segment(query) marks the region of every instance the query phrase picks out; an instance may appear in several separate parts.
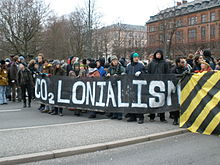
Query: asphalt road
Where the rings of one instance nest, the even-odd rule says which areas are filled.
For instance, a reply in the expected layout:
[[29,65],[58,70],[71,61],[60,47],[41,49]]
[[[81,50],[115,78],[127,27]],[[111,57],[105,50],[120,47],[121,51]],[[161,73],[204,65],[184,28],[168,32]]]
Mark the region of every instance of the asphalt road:
[[166,131],[178,129],[177,125],[173,127],[171,119],[168,123],[163,123],[159,122],[159,118],[156,118],[157,121],[152,123],[147,118],[144,124],[130,123],[122,121],[106,119],[105,115],[97,115],[97,119],[88,119],[88,114],[84,114],[80,117],[73,116],[73,112],[64,109],[64,115],[63,117],[40,113],[37,109],[39,105],[34,103],[32,108],[27,108],[23,109],[21,103],[10,103],[7,105],[0,106],[0,158],[19,155],[55,150],[102,143],[148,135],[156,133],[166,132]]
[[[32,103],[32,107],[30,108],[22,108],[22,103],[17,103],[9,102],[9,104],[7,105],[0,105],[0,129],[18,128],[22,127],[41,126],[55,124],[60,124],[64,123],[77,122],[88,121],[91,119],[88,119],[87,114],[83,114],[83,116],[82,117],[78,117],[74,116],[74,112],[73,111],[65,110],[63,112],[64,116],[63,117],[57,116],[53,116],[46,113],[41,113],[37,110],[39,106],[40,105],[36,102]],[[106,117],[102,115],[97,115],[97,119],[94,120],[102,119],[105,119]]]
[[92,153],[63,158],[44,161],[26,164],[27,165],[220,165],[220,137],[214,136],[197,135],[197,134],[188,133],[188,134],[181,135],[150,142],[143,143],[114,149],[108,150]]

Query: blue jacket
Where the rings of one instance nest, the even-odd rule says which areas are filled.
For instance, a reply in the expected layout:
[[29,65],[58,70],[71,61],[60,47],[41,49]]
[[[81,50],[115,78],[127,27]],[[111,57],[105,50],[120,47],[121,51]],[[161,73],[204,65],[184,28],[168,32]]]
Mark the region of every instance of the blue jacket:
[[134,75],[135,73],[139,71],[143,73],[145,72],[145,68],[143,64],[141,62],[135,63],[131,62],[133,63],[129,63],[126,68],[126,74],[130,75]]
[[103,66],[102,65],[99,69],[98,67],[98,70],[100,74],[101,77],[104,77],[106,75],[106,71],[105,71]]

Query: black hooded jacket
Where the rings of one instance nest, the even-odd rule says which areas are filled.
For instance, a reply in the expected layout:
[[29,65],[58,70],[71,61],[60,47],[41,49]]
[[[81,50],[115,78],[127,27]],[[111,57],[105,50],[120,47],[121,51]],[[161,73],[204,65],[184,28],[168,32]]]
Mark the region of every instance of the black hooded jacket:
[[[168,74],[169,72],[169,64],[164,60],[163,53],[163,52],[159,50],[154,53],[154,58],[150,64],[149,63],[148,68],[147,70],[149,74]],[[159,59],[156,58],[156,54],[159,53],[161,54],[161,58]]]
[[211,68],[214,70],[216,65],[215,62],[214,58],[211,56],[211,52],[208,50],[204,50],[203,54],[206,62],[209,64],[210,64]]

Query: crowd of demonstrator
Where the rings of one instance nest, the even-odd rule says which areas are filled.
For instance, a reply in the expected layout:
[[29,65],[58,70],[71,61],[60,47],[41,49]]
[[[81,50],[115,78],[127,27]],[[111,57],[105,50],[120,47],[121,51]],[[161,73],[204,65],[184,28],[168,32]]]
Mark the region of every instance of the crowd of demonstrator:
[[[34,99],[34,88],[35,78],[40,74],[47,76],[53,76],[57,75],[61,76],[80,77],[94,77],[115,76],[119,76],[125,74],[139,76],[142,74],[169,74],[167,73],[182,74],[185,72],[192,72],[197,73],[207,71],[220,70],[220,59],[214,59],[209,50],[200,51],[193,54],[189,54],[188,57],[179,57],[172,61],[165,58],[161,50],[157,50],[154,54],[149,55],[147,60],[142,61],[138,53],[133,53],[130,55],[130,59],[121,58],[121,59],[114,55],[109,57],[107,61],[103,58],[95,59],[80,59],[77,57],[69,57],[67,62],[58,60],[47,60],[42,53],[38,54],[36,58],[29,61],[29,62],[22,56],[12,55],[8,58],[0,60],[0,105],[7,104],[7,101],[19,102],[23,101],[23,108],[31,107],[31,100]],[[122,120],[123,117],[128,118],[127,121],[132,122],[136,121],[141,125],[144,121],[144,115],[131,113],[127,114],[117,113],[111,113],[106,115],[112,119]],[[40,104],[39,110],[43,113],[48,113],[52,115],[58,115],[63,116],[63,109],[49,105]],[[169,113],[170,117],[174,119],[173,125],[178,125],[179,111]],[[158,114],[161,122],[167,122],[163,113]],[[73,108],[69,110],[74,110],[74,115],[80,116],[81,110]],[[96,112],[89,112],[89,118],[96,118]],[[150,121],[153,122],[155,118],[155,114],[149,114]]]

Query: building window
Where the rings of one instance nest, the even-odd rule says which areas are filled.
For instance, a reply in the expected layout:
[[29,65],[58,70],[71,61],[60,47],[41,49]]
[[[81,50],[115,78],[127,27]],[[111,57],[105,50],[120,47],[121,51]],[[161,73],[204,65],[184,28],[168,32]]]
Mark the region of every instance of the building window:
[[202,40],[206,39],[206,27],[201,27],[201,38]]
[[184,25],[183,24],[182,20],[177,20],[176,23],[176,27],[180,27]]
[[159,27],[161,31],[164,30],[164,24],[162,22]]
[[196,16],[194,17],[189,17],[188,20],[188,25],[193,25],[197,24],[197,17]]
[[197,36],[197,30],[196,29],[192,29],[188,31],[188,39],[191,40],[196,40]]
[[177,31],[176,34],[176,41],[179,42],[183,41],[183,32],[181,31]]
[[210,21],[215,21],[216,20],[216,16],[215,12],[212,12],[210,16]]
[[215,33],[216,29],[215,31],[215,25],[211,25],[213,26],[210,26],[210,38],[215,38]]
[[156,27],[154,26],[150,26],[150,30],[149,28],[150,32],[155,32],[156,31]]
[[156,40],[155,39],[155,35],[150,35],[149,38],[149,42],[150,44],[154,44]]
[[202,23],[206,23],[207,21],[207,14],[206,16],[205,14],[201,16],[201,21]]

